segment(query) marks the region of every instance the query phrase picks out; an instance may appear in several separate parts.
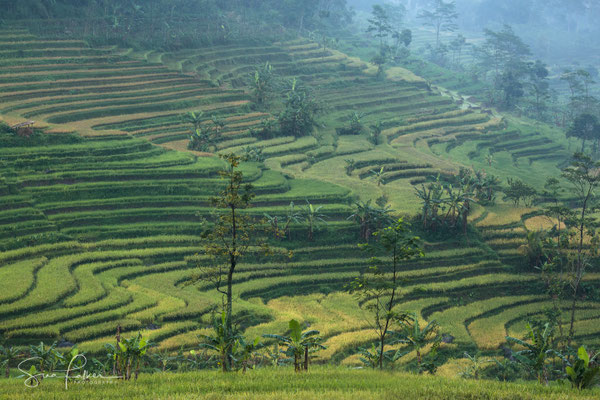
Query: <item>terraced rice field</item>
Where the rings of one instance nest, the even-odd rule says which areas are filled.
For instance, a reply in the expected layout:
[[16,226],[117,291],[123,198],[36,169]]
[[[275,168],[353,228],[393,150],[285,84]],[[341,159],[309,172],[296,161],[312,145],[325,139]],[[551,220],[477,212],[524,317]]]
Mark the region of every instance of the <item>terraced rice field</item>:
[[[0,266],[0,333],[18,343],[61,340],[78,343],[81,350],[97,352],[112,339],[118,323],[127,332],[141,331],[166,350],[195,345],[218,298],[208,284],[189,285],[197,271],[185,260],[201,250],[199,217],[210,215],[209,199],[222,185],[216,174],[225,165],[216,157],[184,151],[190,128],[181,122],[181,113],[200,110],[223,117],[227,124],[217,145],[219,152],[238,151],[250,144],[264,149],[265,163],[243,163],[244,177],[255,185],[257,195],[251,215],[284,215],[289,203],[321,205],[329,223],[318,231],[314,242],[306,241],[306,226],[293,225],[294,240],[274,241],[277,247],[295,250],[293,259],[250,259],[240,265],[235,284],[237,314],[253,317],[246,328],[247,335],[283,332],[290,317],[306,321],[325,335],[328,348],[319,357],[341,363],[356,363],[355,348],[374,339],[361,312],[343,287],[364,268],[367,257],[357,248],[358,230],[349,219],[353,201],[388,196],[393,207],[404,214],[418,211],[413,188],[433,175],[456,173],[461,166],[485,167],[498,176],[537,176],[531,183],[540,186],[545,176],[555,175],[568,150],[550,134],[540,135],[536,128],[458,105],[450,98],[430,90],[424,82],[399,69],[386,81],[377,80],[368,64],[305,40],[247,48],[230,45],[198,51],[136,53],[121,49],[90,49],[83,42],[42,40],[17,29],[0,31],[0,113],[6,121],[36,120],[37,127],[46,126],[46,134],[29,139],[7,139],[0,148]],[[476,210],[472,217],[487,242],[457,240],[425,243],[426,258],[405,264],[401,307],[418,311],[424,319],[437,319],[455,339],[446,349],[466,348],[497,349],[506,333],[522,334],[523,320],[540,314],[545,304],[536,276],[517,272],[506,263],[518,262],[515,247],[524,234],[522,216],[530,211],[499,204],[496,209]],[[246,80],[255,67],[269,61],[283,78],[299,77],[328,108],[315,137],[257,140],[248,131],[276,113],[252,111]],[[351,112],[362,112],[365,127],[380,122],[384,128],[382,144],[374,145],[365,136],[337,136],[334,129],[345,125]],[[581,337],[598,339],[597,313],[584,314]],[[370,173],[384,167],[384,184],[377,186]],[[358,168],[346,176],[343,160],[353,158]],[[499,162],[486,167],[485,156],[491,151]],[[508,247],[503,239],[515,240]],[[590,283],[600,278],[590,274]]]

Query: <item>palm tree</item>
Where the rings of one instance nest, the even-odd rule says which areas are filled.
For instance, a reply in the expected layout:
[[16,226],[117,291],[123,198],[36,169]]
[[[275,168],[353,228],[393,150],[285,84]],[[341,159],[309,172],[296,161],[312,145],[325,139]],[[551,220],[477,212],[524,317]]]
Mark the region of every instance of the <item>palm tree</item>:
[[318,224],[322,223],[326,223],[325,215],[320,213],[320,211],[323,206],[314,207],[307,199],[307,205],[304,210],[305,217],[305,221],[308,227],[308,238],[311,242],[314,238],[314,231],[318,226]]
[[[436,352],[441,342],[441,336],[439,332],[440,325],[434,320],[430,321],[422,330],[416,311],[399,317],[399,323],[401,328],[400,331],[394,333],[398,338],[393,344],[407,344],[416,352],[419,371],[421,373],[423,364],[422,349],[428,345],[433,343],[433,347],[431,351]],[[397,351],[402,352],[403,348]]]
[[[294,358],[294,368],[296,372],[299,372],[302,368],[307,371],[309,363],[309,355],[311,351],[315,351],[327,348],[321,344],[323,338],[319,336],[320,332],[316,330],[309,330],[302,332],[302,328],[298,321],[293,319],[289,321],[289,328],[290,332],[289,336],[276,335],[272,334],[263,335],[262,337],[276,339],[280,344],[286,348],[286,354]],[[304,358],[303,362],[300,361]]]

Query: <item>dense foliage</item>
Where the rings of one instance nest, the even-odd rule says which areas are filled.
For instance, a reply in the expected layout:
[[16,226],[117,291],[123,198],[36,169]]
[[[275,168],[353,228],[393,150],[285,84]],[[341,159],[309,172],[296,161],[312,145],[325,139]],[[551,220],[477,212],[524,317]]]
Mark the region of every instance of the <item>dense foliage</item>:
[[[232,40],[250,40],[268,37],[277,38],[287,29],[294,32],[339,26],[351,20],[352,15],[346,6],[345,0],[269,1],[243,0],[228,1],[210,0],[159,0],[137,1],[107,0],[59,0],[55,1],[37,0],[1,0],[0,7],[3,11],[2,18],[8,20],[16,19],[29,20],[31,28],[37,31],[63,36],[86,36],[94,43],[119,43],[152,48],[159,46],[166,48],[186,48],[228,42]],[[39,18],[44,20],[43,24],[38,23]]]

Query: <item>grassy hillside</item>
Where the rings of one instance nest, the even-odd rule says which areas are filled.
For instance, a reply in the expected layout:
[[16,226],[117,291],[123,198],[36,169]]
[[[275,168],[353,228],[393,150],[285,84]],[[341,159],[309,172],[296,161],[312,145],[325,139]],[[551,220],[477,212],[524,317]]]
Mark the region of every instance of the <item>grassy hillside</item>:
[[[282,333],[291,318],[309,322],[324,335],[328,349],[319,354],[320,361],[357,364],[356,347],[371,343],[373,335],[354,299],[342,288],[364,268],[367,257],[357,248],[358,230],[350,220],[352,202],[387,195],[394,209],[412,215],[420,208],[413,189],[433,175],[451,175],[464,166],[487,170],[503,179],[517,176],[540,188],[547,177],[558,175],[570,147],[558,131],[522,120],[510,119],[455,103],[453,99],[429,88],[423,80],[402,69],[392,70],[384,81],[375,78],[372,65],[304,39],[250,48],[234,45],[171,53],[149,52],[137,53],[124,49],[88,47],[84,42],[40,39],[19,28],[0,31],[0,116],[11,123],[33,118],[46,132],[28,139],[3,136],[0,151],[0,265],[0,332],[16,344],[61,340],[77,343],[83,351],[99,352],[105,343],[112,342],[117,323],[128,333],[141,331],[165,350],[196,346],[198,334],[205,332],[209,309],[220,300],[209,284],[189,285],[197,273],[185,260],[201,250],[199,216],[210,216],[209,199],[222,185],[216,174],[225,165],[212,155],[186,151],[190,127],[179,118],[183,112],[200,110],[221,116],[227,123],[216,148],[221,152],[236,151],[249,144],[264,149],[265,163],[244,163],[244,177],[255,185],[258,196],[249,214],[284,216],[291,200],[301,208],[308,201],[321,207],[328,220],[311,243],[306,238],[306,226],[295,224],[293,241],[274,241],[273,246],[295,250],[293,259],[249,260],[241,265],[235,282],[236,312],[251,317],[245,334]],[[480,232],[468,239],[428,239],[425,258],[404,265],[405,285],[399,307],[417,311],[424,320],[436,319],[455,340],[442,348],[449,376],[459,371],[463,351],[479,349],[495,355],[506,334],[522,335],[525,321],[540,315],[548,304],[537,275],[518,271],[511,265],[521,260],[516,249],[523,243],[524,227],[538,225],[529,208],[516,208],[500,201],[496,206],[475,209],[470,219]],[[259,140],[248,131],[276,113],[251,110],[247,80],[254,68],[269,61],[282,78],[299,77],[328,108],[314,137]],[[362,112],[364,126],[382,122],[384,143],[375,146],[363,135],[336,135],[336,129],[346,124],[350,113]],[[597,301],[581,305],[578,340],[598,345],[600,309]],[[369,172],[384,167],[386,184],[378,186]],[[360,166],[348,176],[345,172],[345,159],[352,159]],[[600,274],[587,274],[587,283],[598,284]],[[490,166],[485,157],[494,153],[495,162]]]
[[38,399],[48,399],[52,398],[71,399],[85,398],[90,399],[122,398],[135,399],[240,399],[311,399],[315,398],[338,399],[355,399],[359,398],[380,399],[394,398],[456,400],[472,399],[557,400],[597,398],[600,394],[599,390],[576,392],[567,387],[546,387],[530,384],[509,384],[496,382],[453,380],[443,378],[364,370],[350,370],[339,368],[318,368],[310,372],[299,375],[290,370],[266,369],[251,371],[244,375],[208,372],[177,374],[158,374],[142,376],[137,383],[72,384],[65,390],[63,381],[47,379],[39,388],[32,389],[26,388],[21,380],[0,383],[0,395],[5,399],[20,399],[34,396]]

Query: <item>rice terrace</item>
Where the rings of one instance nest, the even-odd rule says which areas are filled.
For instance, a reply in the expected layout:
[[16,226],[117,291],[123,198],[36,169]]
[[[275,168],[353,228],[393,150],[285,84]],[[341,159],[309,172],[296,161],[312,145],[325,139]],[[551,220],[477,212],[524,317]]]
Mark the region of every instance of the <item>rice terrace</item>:
[[600,145],[600,4],[580,0],[285,0],[54,0],[0,0],[0,371],[0,398],[39,398],[234,398],[587,399],[600,398]]

